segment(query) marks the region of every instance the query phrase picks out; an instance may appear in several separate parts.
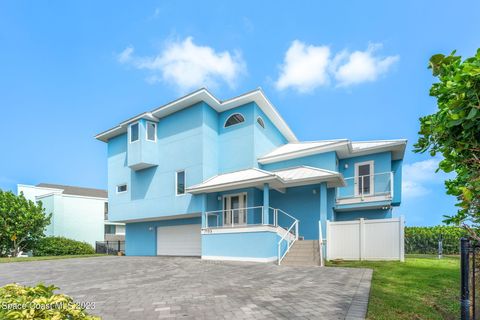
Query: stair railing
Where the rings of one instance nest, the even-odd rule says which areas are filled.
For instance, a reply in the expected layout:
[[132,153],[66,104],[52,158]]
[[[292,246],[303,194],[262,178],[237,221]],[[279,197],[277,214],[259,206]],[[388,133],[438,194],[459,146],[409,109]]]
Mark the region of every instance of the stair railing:
[[[298,238],[298,220],[292,217],[294,221],[287,231],[287,233],[286,231],[280,240],[279,240],[277,249],[278,265],[280,265],[283,259]],[[281,248],[283,241],[286,241],[287,247],[284,253],[282,255]],[[292,231],[295,230],[294,237],[292,237]]]

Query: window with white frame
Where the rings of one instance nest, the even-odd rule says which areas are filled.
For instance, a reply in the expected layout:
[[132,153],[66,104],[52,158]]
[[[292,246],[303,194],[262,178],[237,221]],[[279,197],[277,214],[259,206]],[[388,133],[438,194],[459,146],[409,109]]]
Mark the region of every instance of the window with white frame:
[[185,171],[181,170],[183,171],[177,171],[176,174],[176,195],[184,195],[185,193]]
[[153,122],[147,121],[146,124],[146,140],[155,142],[157,138],[157,124]]
[[131,143],[139,140],[139,122],[130,125],[130,141]]
[[116,235],[125,235],[125,226],[123,225],[116,225],[115,232]]
[[369,195],[373,194],[374,184],[374,161],[364,161],[366,162],[356,163],[355,166],[355,185],[356,183],[355,194],[357,196]]
[[127,191],[127,184],[120,184],[122,185],[117,185],[116,189],[117,193],[123,193]]

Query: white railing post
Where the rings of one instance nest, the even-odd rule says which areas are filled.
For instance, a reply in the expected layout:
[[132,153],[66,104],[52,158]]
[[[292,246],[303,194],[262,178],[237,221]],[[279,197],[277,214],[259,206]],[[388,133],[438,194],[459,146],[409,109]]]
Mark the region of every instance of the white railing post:
[[234,227],[234,209],[230,209],[231,217],[231,226]]
[[208,228],[208,214],[209,213],[205,212],[205,227]]
[[281,261],[279,260],[281,259],[280,254],[280,250],[281,240],[278,244],[277,249],[277,263],[279,266]]
[[298,228],[299,228],[298,224],[298,220],[296,220],[295,223],[295,240],[298,240]]
[[365,260],[365,227],[364,218],[360,218],[359,225],[359,235],[360,239],[359,244],[360,242],[359,253],[359,260]]
[[274,209],[274,225],[277,226],[278,226],[278,209]]
[[323,255],[323,234],[321,220],[319,220],[319,250],[320,266],[322,267],[324,266]]

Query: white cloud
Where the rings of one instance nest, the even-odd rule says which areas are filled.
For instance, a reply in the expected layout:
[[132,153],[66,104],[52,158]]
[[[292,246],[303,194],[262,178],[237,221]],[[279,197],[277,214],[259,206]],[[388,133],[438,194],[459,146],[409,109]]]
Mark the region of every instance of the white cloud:
[[410,164],[404,164],[403,170],[402,196],[406,198],[412,198],[425,196],[431,192],[430,188],[433,184],[437,184],[441,183],[449,177],[445,174],[440,172],[436,173],[435,171],[438,167],[439,159],[434,158],[417,162]]
[[327,71],[330,55],[330,50],[328,46],[317,46],[307,45],[301,41],[295,40],[285,54],[284,62],[281,68],[280,76],[275,85],[278,90],[282,90],[291,87],[302,93],[309,92],[320,86],[328,84],[329,78]]
[[379,76],[387,72],[393,64],[400,60],[398,55],[382,58],[374,56],[375,51],[382,47],[380,44],[371,44],[366,51],[355,51],[351,53],[342,53],[339,56],[339,61],[344,60],[344,63],[337,61],[340,66],[335,71],[335,78],[337,81],[339,86],[347,86],[357,84],[364,82],[371,82],[377,80]]
[[329,46],[320,46],[308,45],[298,40],[294,40],[285,55],[284,61],[280,68],[280,75],[274,86],[279,90],[283,90],[288,88],[292,88],[301,93],[305,93],[310,92],[319,87],[328,85],[335,80],[337,86],[349,86],[366,82],[374,81],[387,72],[391,67],[395,63],[399,60],[399,56],[378,57],[374,54],[383,46],[380,44],[370,44],[365,51],[359,51],[349,52],[344,50],[331,57],[331,50]]
[[130,46],[126,48],[117,56],[117,60],[121,63],[125,63],[129,62],[132,58],[132,56],[134,49],[132,46]]
[[148,83],[153,83],[161,81],[172,84],[182,91],[190,90],[203,86],[217,87],[223,81],[230,87],[234,87],[240,76],[246,73],[246,65],[239,52],[235,52],[231,53],[227,51],[217,52],[212,48],[207,46],[200,46],[194,43],[192,37],[188,37],[182,41],[170,42],[157,56],[141,57],[133,55],[134,47],[128,47],[116,57],[120,63],[126,63],[130,64],[136,68],[146,70],[152,72],[147,78]]

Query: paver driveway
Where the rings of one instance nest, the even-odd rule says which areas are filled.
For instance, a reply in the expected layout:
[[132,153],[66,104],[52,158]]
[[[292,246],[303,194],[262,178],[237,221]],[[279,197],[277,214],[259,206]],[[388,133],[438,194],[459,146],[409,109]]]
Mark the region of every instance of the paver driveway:
[[366,308],[370,286],[371,270],[361,269],[277,266],[273,264],[214,262],[191,258],[135,257],[96,257],[87,258],[0,264],[0,285],[13,282],[30,285],[41,282],[58,286],[61,292],[72,296],[78,302],[95,302],[95,309],[89,312],[105,319],[152,319],[171,318],[194,319],[327,319],[362,318]]

